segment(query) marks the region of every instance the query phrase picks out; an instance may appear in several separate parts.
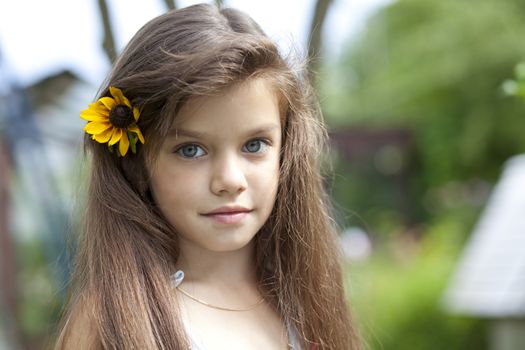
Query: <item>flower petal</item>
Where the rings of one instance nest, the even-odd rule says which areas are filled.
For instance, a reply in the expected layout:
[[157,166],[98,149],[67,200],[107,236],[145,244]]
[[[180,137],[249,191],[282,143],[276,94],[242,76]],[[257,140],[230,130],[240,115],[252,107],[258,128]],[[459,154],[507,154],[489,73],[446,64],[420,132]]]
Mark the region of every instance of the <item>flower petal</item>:
[[111,138],[108,144],[110,146],[114,145],[116,143],[121,139],[122,133],[122,129],[118,128],[115,128]]
[[109,141],[112,135],[114,130],[113,128],[110,128],[101,133],[96,135],[93,135],[93,139],[100,143],[105,143]]
[[111,94],[114,98],[117,104],[123,104],[129,107],[130,108],[132,107],[130,102],[129,101],[124,95],[120,89],[115,87],[110,86],[109,89]]
[[128,134],[124,132],[122,135],[122,136],[119,143],[119,151],[121,156],[125,156],[128,150],[129,146],[129,140],[127,135]]
[[129,126],[128,129],[130,132],[134,132],[138,137],[142,144],[144,144],[144,138],[140,130],[136,124]]
[[81,118],[88,121],[99,122],[108,122],[109,120],[107,116],[101,114],[90,109],[85,109],[87,110],[82,111],[80,115],[80,119]]
[[99,101],[97,101],[89,105],[87,110],[90,110],[103,115],[109,116],[109,114],[110,110],[102,103]]
[[97,122],[91,121],[93,122],[89,122],[84,128],[84,131],[89,134],[95,135],[99,134],[112,127],[111,123],[107,122]]
[[135,107],[133,107],[133,114],[135,121],[138,121],[140,114],[139,110]]
[[98,100],[99,101],[104,105],[109,111],[117,104],[115,100],[113,98],[109,97],[103,97]]

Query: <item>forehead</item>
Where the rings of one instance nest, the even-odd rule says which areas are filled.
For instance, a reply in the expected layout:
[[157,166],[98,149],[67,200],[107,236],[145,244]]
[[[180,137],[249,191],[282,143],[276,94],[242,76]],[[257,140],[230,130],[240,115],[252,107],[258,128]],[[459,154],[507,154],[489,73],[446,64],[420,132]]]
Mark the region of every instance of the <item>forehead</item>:
[[170,134],[180,129],[208,133],[218,133],[230,130],[274,125],[280,128],[281,115],[279,105],[279,96],[272,84],[265,78],[254,78],[227,88],[221,93],[215,96],[191,98],[178,113],[172,125]]

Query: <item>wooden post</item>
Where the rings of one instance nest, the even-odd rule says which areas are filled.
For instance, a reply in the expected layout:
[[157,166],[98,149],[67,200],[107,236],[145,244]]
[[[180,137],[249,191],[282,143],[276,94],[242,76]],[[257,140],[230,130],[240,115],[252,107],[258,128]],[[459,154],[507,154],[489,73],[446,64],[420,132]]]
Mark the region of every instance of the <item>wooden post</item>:
[[173,10],[177,9],[177,5],[175,1],[176,0],[164,0],[164,2],[168,10],[169,12],[169,10]]
[[98,0],[99,11],[101,16],[104,32],[103,47],[105,52],[111,63],[113,63],[116,57],[116,47],[110,17],[109,11],[105,0]]
[[322,47],[322,30],[326,17],[327,13],[332,2],[332,0],[317,0],[311,22],[308,41],[308,48],[309,70],[310,80],[313,85],[316,85],[316,74],[318,73],[320,65],[320,55]]

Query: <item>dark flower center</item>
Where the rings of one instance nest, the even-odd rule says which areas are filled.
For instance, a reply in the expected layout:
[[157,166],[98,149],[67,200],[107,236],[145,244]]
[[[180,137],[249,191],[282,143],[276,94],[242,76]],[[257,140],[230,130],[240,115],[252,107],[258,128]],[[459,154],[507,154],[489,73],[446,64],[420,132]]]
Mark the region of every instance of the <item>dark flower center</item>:
[[111,124],[115,127],[120,128],[125,128],[134,122],[134,119],[132,111],[129,107],[125,105],[119,104],[111,109],[109,116],[109,120]]

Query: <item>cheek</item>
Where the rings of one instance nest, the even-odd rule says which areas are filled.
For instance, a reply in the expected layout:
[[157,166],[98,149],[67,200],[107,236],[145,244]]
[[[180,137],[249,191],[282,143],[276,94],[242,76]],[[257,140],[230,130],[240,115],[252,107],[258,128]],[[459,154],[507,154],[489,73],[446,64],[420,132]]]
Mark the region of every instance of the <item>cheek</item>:
[[252,178],[251,185],[254,190],[255,194],[259,200],[264,201],[266,206],[272,207],[276,197],[279,179],[279,173],[280,175],[278,157],[270,162],[266,163],[256,170],[256,174],[254,178]]
[[168,212],[172,212],[186,208],[198,197],[199,188],[202,188],[202,182],[200,177],[193,172],[192,174],[188,174],[183,171],[169,171],[168,169],[164,169],[164,171],[153,178],[151,182],[151,187],[153,194],[156,203],[165,214],[169,216]]

